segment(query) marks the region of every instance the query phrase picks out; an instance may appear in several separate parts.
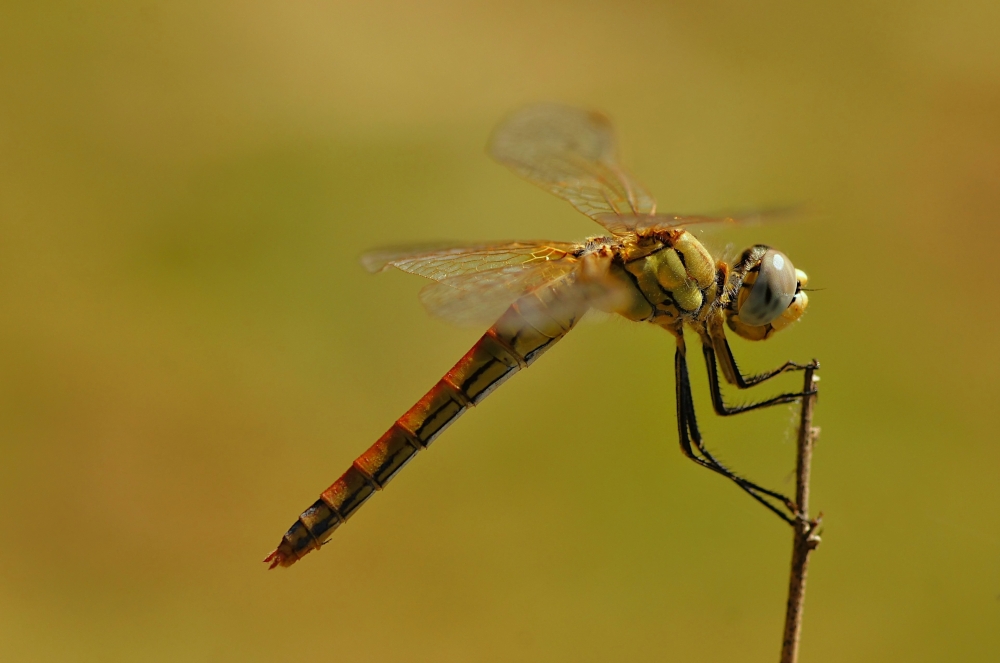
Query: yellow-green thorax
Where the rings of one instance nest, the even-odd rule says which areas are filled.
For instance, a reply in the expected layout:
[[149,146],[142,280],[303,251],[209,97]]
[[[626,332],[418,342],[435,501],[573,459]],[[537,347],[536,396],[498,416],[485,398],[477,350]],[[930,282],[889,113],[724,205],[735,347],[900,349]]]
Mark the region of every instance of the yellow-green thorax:
[[706,303],[710,303],[715,297],[717,278],[717,267],[712,257],[700,242],[685,230],[670,230],[645,237],[637,237],[633,245],[623,247],[622,256],[624,269],[633,278],[641,296],[651,304],[654,310],[653,317],[663,321],[697,317]]

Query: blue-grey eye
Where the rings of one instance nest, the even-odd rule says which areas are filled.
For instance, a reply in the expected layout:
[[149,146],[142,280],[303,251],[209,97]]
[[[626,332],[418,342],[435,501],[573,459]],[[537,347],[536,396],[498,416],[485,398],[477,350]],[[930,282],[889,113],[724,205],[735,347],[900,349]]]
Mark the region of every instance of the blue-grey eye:
[[770,323],[779,317],[792,301],[797,289],[796,271],[791,262],[782,252],[769,248],[761,259],[760,267],[749,294],[738,310],[739,321],[751,326],[762,326]]

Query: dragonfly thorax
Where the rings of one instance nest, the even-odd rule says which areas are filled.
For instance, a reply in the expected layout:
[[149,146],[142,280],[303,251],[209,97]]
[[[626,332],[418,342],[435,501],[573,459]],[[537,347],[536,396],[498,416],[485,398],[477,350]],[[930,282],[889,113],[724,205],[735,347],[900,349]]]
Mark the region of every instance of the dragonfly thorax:
[[668,233],[657,233],[653,236],[638,237],[636,243],[623,251],[622,258],[623,265],[637,291],[636,295],[647,302],[652,311],[650,318],[668,319],[691,318],[696,317],[705,305],[715,299],[717,267],[712,257],[699,241],[686,231],[674,229]]

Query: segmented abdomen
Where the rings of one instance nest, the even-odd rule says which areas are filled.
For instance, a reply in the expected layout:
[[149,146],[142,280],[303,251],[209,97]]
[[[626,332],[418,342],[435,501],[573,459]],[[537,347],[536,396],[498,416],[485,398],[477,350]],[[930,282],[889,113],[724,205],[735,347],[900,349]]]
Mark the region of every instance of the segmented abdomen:
[[520,297],[443,378],[414,405],[333,484],[298,519],[283,537],[281,543],[264,561],[270,563],[270,567],[289,566],[309,552],[320,547],[339,525],[351,517],[376,490],[381,490],[401,468],[471,406],[476,405],[497,387],[520,369],[529,365],[570,330],[586,310],[587,306],[574,287],[574,280],[570,275]]

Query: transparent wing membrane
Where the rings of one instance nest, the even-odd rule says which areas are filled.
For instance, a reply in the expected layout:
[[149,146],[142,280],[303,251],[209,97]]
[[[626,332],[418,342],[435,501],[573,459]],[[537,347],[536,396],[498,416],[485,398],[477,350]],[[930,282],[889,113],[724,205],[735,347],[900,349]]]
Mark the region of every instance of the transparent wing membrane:
[[647,191],[618,163],[617,148],[613,130],[607,117],[599,113],[560,105],[545,104],[526,107],[509,118],[493,133],[489,148],[491,156],[521,176],[569,202],[580,211],[611,229],[615,218],[623,216],[643,217],[655,213],[656,203]]
[[519,175],[565,200],[616,235],[701,224],[726,223],[753,223],[787,216],[790,208],[715,216],[656,214],[656,201],[639,182],[619,163],[614,131],[607,117],[598,112],[554,104],[541,104],[527,107],[510,116],[493,134],[489,147],[490,155]]
[[371,271],[380,271],[392,267],[433,280],[420,294],[421,301],[430,313],[450,322],[462,325],[491,324],[521,295],[570,273],[578,263],[573,252],[580,248],[578,244],[555,242],[512,242],[503,244],[447,247],[432,251],[426,249],[378,251],[362,256],[362,263]]
[[576,260],[572,254],[581,247],[578,243],[544,241],[517,241],[487,244],[438,246],[431,249],[424,247],[393,248],[373,251],[362,256],[361,261],[368,271],[377,272],[392,267],[438,281],[462,274],[484,272],[507,267],[520,266],[526,269],[561,260]]

